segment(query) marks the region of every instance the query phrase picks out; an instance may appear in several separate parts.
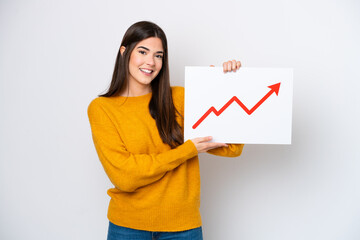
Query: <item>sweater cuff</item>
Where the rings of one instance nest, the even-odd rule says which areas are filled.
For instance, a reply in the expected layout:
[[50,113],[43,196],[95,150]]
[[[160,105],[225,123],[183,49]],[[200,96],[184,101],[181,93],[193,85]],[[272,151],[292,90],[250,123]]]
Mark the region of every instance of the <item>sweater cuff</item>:
[[198,155],[198,152],[196,148],[194,143],[190,140],[188,140],[181,145],[177,147],[177,149],[186,155],[188,159],[192,158]]

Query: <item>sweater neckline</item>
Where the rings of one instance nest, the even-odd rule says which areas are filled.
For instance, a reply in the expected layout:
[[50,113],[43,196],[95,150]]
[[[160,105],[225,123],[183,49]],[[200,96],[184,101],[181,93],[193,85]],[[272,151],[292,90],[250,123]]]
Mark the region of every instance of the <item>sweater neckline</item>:
[[152,92],[149,93],[144,95],[136,96],[113,96],[114,100],[120,101],[120,102],[137,103],[146,101],[151,99],[152,93]]

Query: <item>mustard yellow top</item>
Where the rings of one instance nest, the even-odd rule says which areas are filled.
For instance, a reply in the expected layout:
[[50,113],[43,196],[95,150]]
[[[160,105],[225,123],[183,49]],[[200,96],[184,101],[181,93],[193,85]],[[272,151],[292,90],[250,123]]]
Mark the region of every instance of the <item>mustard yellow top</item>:
[[[152,94],[149,94],[137,97],[98,97],[91,102],[88,108],[88,115],[91,127],[94,144],[103,167],[114,187],[108,190],[108,194],[111,198],[108,210],[108,220],[117,225],[135,229],[151,231],[181,231],[201,227],[200,206],[200,176],[198,154],[197,150],[193,142],[189,140],[172,150],[169,145],[163,143],[158,132],[155,121],[150,115],[148,107]],[[243,144],[232,144],[227,148],[221,148],[208,151],[213,154],[232,157],[240,156],[243,148]],[[173,100],[176,108],[184,117],[184,87],[172,87]],[[183,119],[178,117],[179,124],[183,127]]]

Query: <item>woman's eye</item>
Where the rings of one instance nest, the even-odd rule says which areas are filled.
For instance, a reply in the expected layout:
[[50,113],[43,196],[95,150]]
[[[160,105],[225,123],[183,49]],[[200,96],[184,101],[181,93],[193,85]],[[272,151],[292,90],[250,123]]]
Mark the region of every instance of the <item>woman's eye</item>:
[[163,57],[163,55],[156,55],[156,57],[162,59]]
[[139,53],[143,55],[147,54],[146,53],[145,51],[141,51],[140,49]]

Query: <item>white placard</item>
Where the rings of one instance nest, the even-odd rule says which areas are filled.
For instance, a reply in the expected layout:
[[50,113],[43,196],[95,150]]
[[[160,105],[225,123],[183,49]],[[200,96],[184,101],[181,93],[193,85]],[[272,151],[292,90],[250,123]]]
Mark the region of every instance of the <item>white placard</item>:
[[198,137],[213,136],[213,142],[259,144],[291,144],[292,112],[293,78],[293,69],[289,68],[249,68],[241,67],[238,71],[234,72],[223,73],[223,67],[185,67],[185,118],[184,141]]

